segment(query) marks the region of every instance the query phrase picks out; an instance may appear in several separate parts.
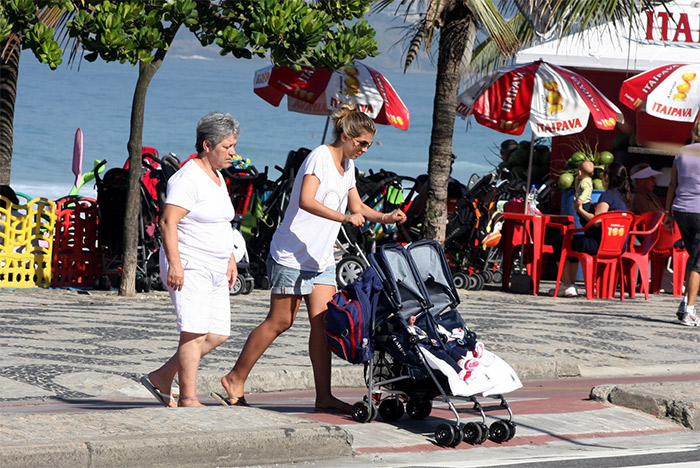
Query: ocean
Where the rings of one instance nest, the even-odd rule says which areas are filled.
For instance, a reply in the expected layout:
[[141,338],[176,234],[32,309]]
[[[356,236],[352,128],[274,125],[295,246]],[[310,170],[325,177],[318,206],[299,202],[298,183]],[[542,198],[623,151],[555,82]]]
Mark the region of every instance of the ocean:
[[[83,61],[70,67],[63,64],[55,72],[40,63],[26,50],[21,56],[14,124],[14,150],[12,163],[11,184],[14,189],[30,196],[56,199],[67,194],[73,185],[72,161],[74,134],[79,127],[84,133],[83,172],[89,172],[95,160],[107,160],[107,168],[122,166],[126,159],[132,97],[137,77],[137,68],[124,64]],[[267,165],[273,179],[279,175],[274,166],[282,166],[289,151],[302,147],[313,148],[321,144],[326,118],[289,112],[284,99],[278,109],[253,94],[253,73],[270,63],[261,59],[243,60],[202,53],[187,47],[173,47],[151,83],[147,95],[142,145],[155,147],[162,156],[172,152],[182,159],[194,152],[196,122],[201,116],[213,110],[229,112],[240,121],[242,129],[237,148],[238,154],[249,159],[261,172]],[[435,80],[434,68],[406,73],[384,66],[379,60],[367,59],[366,63],[384,73],[411,112],[410,128],[405,131],[380,124],[373,147],[355,163],[363,171],[383,169],[414,177],[427,171]],[[466,183],[472,173],[482,175],[492,170],[499,161],[498,150],[501,141],[510,137],[472,122],[466,131],[467,121],[457,118],[452,150],[457,156],[452,176]],[[81,195],[95,197],[94,183],[90,182],[81,191]],[[529,139],[529,134],[518,138]]]

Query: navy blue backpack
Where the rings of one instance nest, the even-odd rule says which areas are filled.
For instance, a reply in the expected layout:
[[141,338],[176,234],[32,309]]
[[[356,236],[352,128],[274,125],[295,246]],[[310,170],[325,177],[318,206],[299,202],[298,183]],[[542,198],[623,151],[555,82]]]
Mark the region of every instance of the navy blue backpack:
[[330,349],[338,356],[354,364],[363,363],[372,359],[373,353],[373,347],[371,339],[371,330],[374,312],[382,287],[382,283],[376,272],[372,267],[368,267],[356,280],[334,295],[333,299],[328,304],[328,311],[326,317],[326,336]]

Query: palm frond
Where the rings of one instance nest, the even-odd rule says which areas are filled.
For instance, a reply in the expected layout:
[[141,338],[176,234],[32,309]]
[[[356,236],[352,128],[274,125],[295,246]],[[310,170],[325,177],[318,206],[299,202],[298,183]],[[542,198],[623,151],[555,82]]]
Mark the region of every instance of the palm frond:
[[[498,68],[509,65],[513,59],[512,55],[503,55],[490,36],[481,41],[474,49],[469,68],[470,74],[467,78],[467,86],[487,74],[494,72]],[[507,26],[522,43],[529,43],[533,40],[535,35],[531,25],[523,15],[517,14],[507,22]]]
[[426,52],[430,52],[430,50],[434,36],[435,30],[441,28],[443,21],[442,15],[445,10],[449,0],[432,0],[425,15],[425,40],[423,41]]
[[427,35],[427,29],[428,27],[427,22],[424,18],[418,25],[418,28],[415,34],[411,40],[410,44],[406,52],[406,58],[404,62],[404,72],[405,72],[417,56],[419,50],[421,46],[425,40]]
[[497,8],[491,0],[469,0],[469,6],[475,14],[481,24],[493,41],[500,52],[505,55],[510,55],[516,52],[521,44],[517,37],[513,33]]

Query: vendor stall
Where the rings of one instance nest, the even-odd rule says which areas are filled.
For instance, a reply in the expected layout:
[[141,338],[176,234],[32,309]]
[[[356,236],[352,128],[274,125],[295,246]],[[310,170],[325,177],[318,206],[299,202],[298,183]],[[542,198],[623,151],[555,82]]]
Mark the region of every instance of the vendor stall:
[[691,134],[693,122],[676,122],[651,116],[643,111],[634,111],[621,104],[618,96],[623,81],[636,74],[659,66],[674,63],[700,63],[700,1],[681,0],[647,11],[630,25],[629,21],[621,22],[615,27],[610,25],[597,27],[560,39],[551,40],[522,51],[517,55],[516,63],[525,63],[540,59],[575,70],[585,77],[623,111],[625,122],[618,124],[616,132],[601,132],[591,124],[579,135],[552,138],[551,166],[552,174],[556,175],[562,170],[568,158],[584,144],[599,151],[612,151],[616,160],[630,167],[640,162],[647,162],[655,169],[665,173],[657,181],[658,196],[665,196],[675,149],[686,142]]

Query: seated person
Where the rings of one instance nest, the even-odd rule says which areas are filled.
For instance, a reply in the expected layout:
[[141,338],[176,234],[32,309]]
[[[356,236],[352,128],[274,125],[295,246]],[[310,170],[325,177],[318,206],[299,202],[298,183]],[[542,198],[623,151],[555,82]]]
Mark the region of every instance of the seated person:
[[514,150],[518,148],[518,142],[512,139],[507,139],[509,140],[505,140],[501,143],[500,150],[500,156],[503,161],[507,161],[509,159],[510,155]]
[[640,163],[630,168],[630,177],[632,181],[634,192],[632,196],[631,209],[635,214],[640,214],[652,211],[665,211],[664,207],[657,195],[653,192],[656,185],[656,177],[663,173],[652,169],[648,163]]
[[[656,184],[656,177],[663,173],[652,169],[648,163],[640,163],[630,168],[630,177],[632,181],[634,191],[631,200],[631,211],[636,214],[640,214],[653,211],[660,211],[665,212],[664,206],[654,191]],[[672,248],[673,242],[673,236],[671,229],[673,226],[673,221],[670,216],[665,216],[664,222],[659,239],[654,250],[668,250]]]

